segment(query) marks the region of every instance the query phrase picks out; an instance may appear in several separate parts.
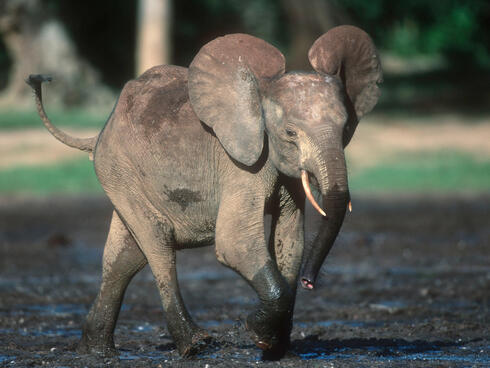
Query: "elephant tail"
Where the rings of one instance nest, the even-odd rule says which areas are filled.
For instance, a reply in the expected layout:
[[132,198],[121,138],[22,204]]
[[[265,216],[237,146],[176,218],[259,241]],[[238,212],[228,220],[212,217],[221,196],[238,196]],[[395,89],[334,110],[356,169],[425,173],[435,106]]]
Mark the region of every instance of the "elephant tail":
[[43,82],[52,81],[52,77],[41,75],[30,75],[26,81],[26,82],[33,90],[35,94],[35,97],[38,113],[45,126],[54,137],[63,143],[74,148],[91,153],[94,149],[97,141],[98,135],[90,138],[79,138],[71,136],[54,126],[46,115],[42,101],[42,91],[41,86]]

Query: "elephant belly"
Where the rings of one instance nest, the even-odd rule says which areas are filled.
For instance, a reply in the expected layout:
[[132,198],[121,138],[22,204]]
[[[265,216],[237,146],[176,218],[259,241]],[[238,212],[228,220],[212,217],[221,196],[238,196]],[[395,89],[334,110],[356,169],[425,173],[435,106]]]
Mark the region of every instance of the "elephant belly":
[[170,222],[177,247],[181,248],[203,246],[213,244],[218,207],[218,186],[215,161],[216,151],[222,149],[215,137],[203,128],[198,120],[189,119],[187,122],[178,124],[162,121],[152,135],[143,134],[139,126],[121,129],[121,122],[115,121],[109,122],[99,140],[95,154],[95,166],[97,175],[102,185],[116,207],[122,202],[126,206],[132,206],[134,202],[146,208],[144,212],[156,216],[155,218]]
[[153,207],[172,223],[174,230],[174,237],[179,247],[187,247],[208,245],[214,243],[214,232],[218,209],[217,187],[219,186],[216,173],[216,167],[214,162],[215,138],[203,130],[200,124],[196,126],[183,126],[184,135],[175,140],[175,135],[163,135],[154,146],[149,148],[150,153],[139,159],[133,165],[138,172],[138,179],[142,192]]
[[210,245],[214,243],[215,227],[218,209],[217,199],[215,193],[215,188],[208,185],[208,180],[200,169],[185,174],[177,171],[177,161],[153,180],[143,180],[140,184],[146,200],[152,208],[171,223],[177,247],[186,248]]

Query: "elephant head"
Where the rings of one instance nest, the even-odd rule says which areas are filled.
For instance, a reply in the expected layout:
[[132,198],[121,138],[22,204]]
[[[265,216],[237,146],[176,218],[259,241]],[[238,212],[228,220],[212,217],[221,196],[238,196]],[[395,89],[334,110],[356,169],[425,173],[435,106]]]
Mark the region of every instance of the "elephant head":
[[[215,39],[202,48],[189,67],[189,94],[192,107],[200,120],[212,128],[224,148],[233,159],[247,166],[253,165],[261,155],[266,141],[269,152],[269,158],[277,169],[285,175],[302,179],[306,196],[323,216],[324,223],[320,231],[321,243],[314,246],[305,254],[302,275],[302,286],[311,289],[317,274],[342,224],[350,198],[349,194],[344,149],[349,142],[360,118],[374,107],[379,97],[378,83],[382,82],[382,74],[377,52],[371,39],[364,31],[352,26],[341,26],[332,29],[315,41],[308,54],[314,72],[285,72],[284,56],[275,48],[263,40],[244,34],[234,34]],[[310,181],[321,192],[323,209],[315,201],[310,190]]]

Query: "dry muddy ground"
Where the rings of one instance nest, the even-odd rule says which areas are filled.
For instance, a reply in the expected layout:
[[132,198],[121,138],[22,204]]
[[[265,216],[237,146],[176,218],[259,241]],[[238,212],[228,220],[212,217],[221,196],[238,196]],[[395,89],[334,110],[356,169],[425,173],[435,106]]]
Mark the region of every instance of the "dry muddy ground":
[[102,249],[111,211],[111,205],[101,197],[43,199],[39,200],[0,199],[0,367],[96,367],[110,366],[133,367],[227,367],[231,366],[334,367],[448,366],[453,367],[490,367],[490,232],[489,213],[490,197],[474,198],[353,198],[354,212],[347,216],[342,232],[324,266],[317,290],[311,292],[300,290],[295,311],[291,352],[279,362],[262,361],[260,352],[248,338],[242,322],[257,300],[246,282],[216,262],[212,247],[180,252],[178,257],[181,288],[188,307],[195,319],[215,337],[216,343],[205,353],[192,360],[185,360],[179,357],[167,331],[160,302],[151,274],[147,268],[136,277],[128,288],[115,334],[119,357],[108,359],[77,355],[73,350],[81,334],[81,326],[99,286]]

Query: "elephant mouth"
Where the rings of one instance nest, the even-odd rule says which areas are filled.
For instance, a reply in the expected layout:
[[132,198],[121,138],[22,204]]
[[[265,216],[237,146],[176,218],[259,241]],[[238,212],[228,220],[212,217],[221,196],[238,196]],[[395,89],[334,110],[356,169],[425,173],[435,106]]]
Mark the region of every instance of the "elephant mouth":
[[[323,217],[327,216],[325,212],[316,201],[311,191],[310,182],[313,187],[318,190],[319,186],[318,181],[315,176],[309,173],[305,170],[301,168],[301,177],[303,186],[306,196],[312,205]],[[348,207],[349,212],[352,212],[352,204],[349,198]]]
[[304,170],[307,172],[310,185],[312,188],[318,191],[320,190],[320,187],[319,182],[315,175],[312,172]]

